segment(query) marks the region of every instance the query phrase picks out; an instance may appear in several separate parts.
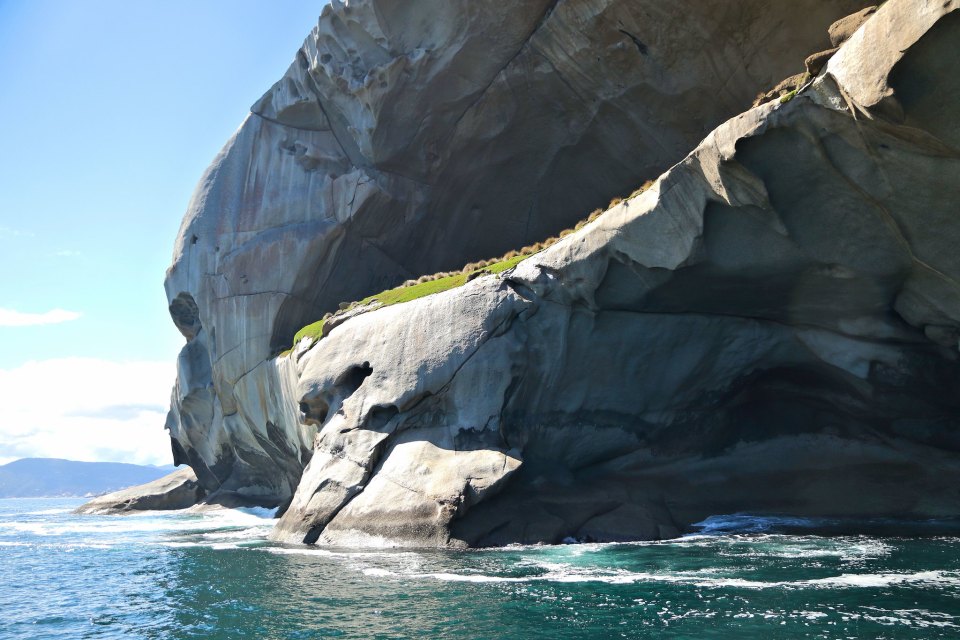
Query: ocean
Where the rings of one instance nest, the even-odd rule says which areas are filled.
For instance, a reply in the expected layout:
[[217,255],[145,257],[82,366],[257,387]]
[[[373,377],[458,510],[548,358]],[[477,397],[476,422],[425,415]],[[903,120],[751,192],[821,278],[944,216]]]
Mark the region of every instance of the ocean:
[[852,536],[824,537],[775,533],[782,521],[751,516],[712,518],[704,523],[699,534],[667,542],[512,547],[464,552],[431,550],[327,549],[273,544],[266,539],[274,521],[267,510],[225,510],[213,513],[157,512],[126,516],[78,516],[71,513],[81,499],[0,499],[0,637],[4,640],[96,638],[254,638],[277,639],[362,638],[472,639],[673,638],[707,639],[782,638],[960,638],[960,538],[947,536],[905,538]]

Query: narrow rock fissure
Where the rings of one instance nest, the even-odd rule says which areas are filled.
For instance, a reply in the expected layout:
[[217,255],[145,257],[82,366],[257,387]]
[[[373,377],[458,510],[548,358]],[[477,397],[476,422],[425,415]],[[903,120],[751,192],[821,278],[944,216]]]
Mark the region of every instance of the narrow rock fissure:
[[359,484],[355,487],[355,491],[346,498],[331,514],[322,524],[317,524],[309,528],[303,539],[303,544],[315,544],[325,530],[350,503],[363,493],[371,478],[376,475],[376,471],[382,464],[382,456],[387,446],[389,438],[385,438],[375,446],[368,460],[363,464],[357,463],[351,459],[344,457],[364,469],[364,473]]
[[544,13],[540,19],[512,56],[509,57],[506,61],[492,76],[490,80],[471,102],[454,121],[449,130],[451,138],[454,135],[460,123],[467,114],[477,105],[497,79],[504,71],[523,51],[529,42],[538,32],[550,17],[561,0],[553,0],[549,6],[545,9]]

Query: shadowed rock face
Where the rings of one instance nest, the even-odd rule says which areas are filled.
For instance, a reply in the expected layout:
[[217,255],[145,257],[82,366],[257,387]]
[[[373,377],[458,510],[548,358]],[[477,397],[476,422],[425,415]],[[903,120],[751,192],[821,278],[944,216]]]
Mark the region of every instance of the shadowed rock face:
[[168,422],[176,461],[190,463],[206,491],[269,507],[288,502],[312,453],[316,424],[299,424],[296,398],[297,372],[291,362],[270,358],[288,345],[295,331],[345,300],[357,299],[420,274],[450,268],[543,238],[674,164],[715,125],[743,109],[758,91],[799,70],[804,56],[828,46],[826,26],[864,4],[855,0],[801,0],[771,9],[768,1],[540,0],[509,5],[481,0],[368,1],[329,4],[284,77],[263,97],[202,178],[185,217],[165,284],[173,319],[188,341],[181,356]]
[[960,251],[960,146],[958,137],[960,2],[888,1],[840,49],[814,83],[790,101],[763,104],[721,125],[649,190],[614,207],[588,225],[503,275],[480,277],[459,289],[357,316],[277,362],[296,361],[297,397],[320,428],[312,458],[274,535],[279,540],[338,544],[481,545],[578,539],[611,540],[668,538],[708,514],[753,511],[823,516],[929,518],[960,516]]

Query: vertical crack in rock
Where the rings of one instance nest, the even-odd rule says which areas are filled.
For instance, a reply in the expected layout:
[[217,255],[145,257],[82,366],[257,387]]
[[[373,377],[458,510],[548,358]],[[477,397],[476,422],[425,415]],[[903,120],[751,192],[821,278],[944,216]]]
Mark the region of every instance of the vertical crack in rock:
[[463,119],[487,94],[491,87],[501,75],[517,58],[527,47],[530,41],[540,30],[549,19],[557,6],[561,0],[551,0],[550,4],[546,7],[542,15],[536,24],[513,54],[507,58],[507,59],[497,71],[491,75],[489,81],[476,95],[473,99],[454,120],[450,130],[455,132]]
[[619,32],[627,36],[634,43],[638,50],[640,54],[644,56],[648,55],[649,51],[647,45],[642,42],[638,37],[626,30],[622,29],[618,29]]

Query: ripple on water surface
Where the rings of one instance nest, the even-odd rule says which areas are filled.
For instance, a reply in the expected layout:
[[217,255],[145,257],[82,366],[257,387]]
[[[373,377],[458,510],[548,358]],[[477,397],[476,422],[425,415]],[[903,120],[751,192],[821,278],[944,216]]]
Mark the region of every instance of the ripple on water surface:
[[913,638],[960,638],[960,541],[957,537],[887,538],[857,536],[831,537],[776,534],[770,519],[734,515],[707,521],[702,534],[668,542],[514,547],[470,552],[330,549],[269,544],[272,512],[264,510],[156,513],[127,516],[77,516],[70,513],[80,500],[0,500],[0,638],[79,638]]

